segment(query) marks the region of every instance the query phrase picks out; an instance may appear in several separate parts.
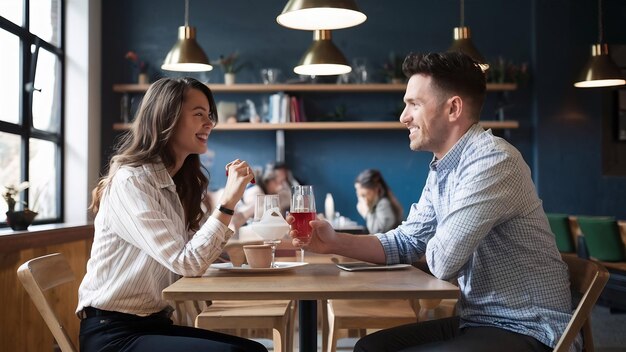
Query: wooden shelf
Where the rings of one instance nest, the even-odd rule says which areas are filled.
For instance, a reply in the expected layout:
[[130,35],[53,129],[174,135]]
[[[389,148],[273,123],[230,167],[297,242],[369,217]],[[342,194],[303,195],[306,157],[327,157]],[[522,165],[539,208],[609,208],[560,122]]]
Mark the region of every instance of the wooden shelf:
[[[236,84],[232,85],[218,84],[207,84],[214,93],[261,93],[286,92],[323,92],[332,93],[336,92],[379,93],[389,92],[393,93],[405,91],[406,84],[391,84],[378,83],[374,84],[272,84],[268,85],[262,84]],[[267,123],[249,123],[221,124],[216,127],[216,131],[258,131],[267,130],[271,131],[284,130],[385,130],[406,129],[403,124],[393,121],[387,122],[322,122],[288,123],[271,124]],[[114,84],[113,91],[119,93],[144,93],[148,88],[150,84]],[[482,121],[481,125],[485,128],[498,129],[514,129],[519,127],[519,123],[515,121]],[[518,88],[516,84],[510,83],[502,84],[487,84],[487,91],[512,91]],[[130,124],[114,123],[113,129],[118,131],[129,130]]]
[[[254,93],[289,92],[358,92],[365,93],[369,92],[373,93],[388,92],[405,92],[406,84],[390,84],[378,83],[376,84],[273,84],[269,85],[259,84],[236,84],[232,85],[218,84],[207,84],[214,93]],[[144,93],[148,88],[150,84],[114,84],[113,91],[119,93]],[[517,89],[517,85],[513,83],[496,84],[490,83],[487,86],[487,91],[512,91]]]
[[[393,121],[387,122],[315,122],[293,123],[279,123],[275,124],[265,123],[246,123],[220,124],[214,129],[217,131],[258,131],[267,130],[271,131],[282,130],[401,130],[406,128],[402,123]],[[487,129],[515,129],[519,127],[519,121],[481,121],[480,125]],[[131,124],[118,123],[114,123],[113,129],[119,131],[128,130]]]

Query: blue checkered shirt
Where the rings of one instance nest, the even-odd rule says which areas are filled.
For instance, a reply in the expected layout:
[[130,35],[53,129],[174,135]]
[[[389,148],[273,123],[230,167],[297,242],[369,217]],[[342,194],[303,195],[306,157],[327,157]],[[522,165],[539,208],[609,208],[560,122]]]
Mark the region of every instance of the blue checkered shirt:
[[531,179],[530,171],[519,152],[509,143],[474,124],[468,131],[441,160],[434,159],[430,164],[430,171],[419,202],[412,205],[408,218],[399,227],[384,234],[377,234],[385,250],[387,263],[413,263],[424,254],[432,274],[441,279],[458,279],[461,295],[458,306],[462,327],[483,326],[497,327],[533,337],[546,345],[554,347],[571,318],[571,300],[567,267],[561,259],[543,209]]

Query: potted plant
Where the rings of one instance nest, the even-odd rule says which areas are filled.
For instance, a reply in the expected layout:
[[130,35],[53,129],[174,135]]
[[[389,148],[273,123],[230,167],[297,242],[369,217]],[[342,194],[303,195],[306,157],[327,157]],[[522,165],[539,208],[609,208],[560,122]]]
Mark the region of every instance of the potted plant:
[[6,212],[7,222],[13,230],[26,230],[33,221],[37,213],[29,209],[27,202],[23,202],[23,209],[18,211],[15,210],[17,202],[15,198],[19,193],[29,187],[29,182],[25,181],[17,185],[9,185],[5,186],[6,191],[2,194],[8,206],[8,211]]
[[227,56],[221,55],[219,59],[212,63],[221,67],[224,74],[224,80],[225,84],[230,85],[235,84],[235,76],[237,72],[243,68],[245,64],[237,62],[239,56],[238,52],[234,52]]
[[403,83],[407,80],[403,72],[402,67],[404,60],[403,56],[397,56],[394,52],[390,53],[387,61],[383,65],[383,71],[387,78],[389,82],[395,84]]
[[525,85],[529,79],[529,71],[528,64],[524,62],[519,64],[501,57],[498,58],[490,67],[486,74],[488,74],[486,78],[488,83],[514,83],[518,85]]
[[138,71],[138,84],[149,84],[148,68],[148,64],[144,61],[140,60],[138,55],[133,51],[128,51],[124,57],[129,60],[135,66]]

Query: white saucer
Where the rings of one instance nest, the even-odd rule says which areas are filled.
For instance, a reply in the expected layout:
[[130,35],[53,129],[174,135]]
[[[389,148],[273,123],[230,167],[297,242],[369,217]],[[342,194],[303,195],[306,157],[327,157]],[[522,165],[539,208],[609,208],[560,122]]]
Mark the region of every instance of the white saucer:
[[275,262],[275,267],[269,268],[252,268],[245,264],[240,267],[236,267],[231,264],[233,263],[219,263],[211,264],[210,268],[221,270],[224,271],[239,272],[260,273],[277,272],[290,270],[307,265],[309,264],[305,262]]

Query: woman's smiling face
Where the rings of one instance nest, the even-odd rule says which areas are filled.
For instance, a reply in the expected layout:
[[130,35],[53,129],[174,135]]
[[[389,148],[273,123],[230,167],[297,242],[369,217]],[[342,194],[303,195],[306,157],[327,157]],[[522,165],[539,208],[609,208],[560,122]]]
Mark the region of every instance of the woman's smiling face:
[[207,151],[207,145],[208,137],[213,127],[213,123],[209,117],[211,113],[209,103],[207,98],[202,91],[195,89],[188,89],[185,93],[181,111],[181,115],[176,126],[171,140],[170,141],[170,146],[178,162],[182,162],[189,154],[201,154]]

